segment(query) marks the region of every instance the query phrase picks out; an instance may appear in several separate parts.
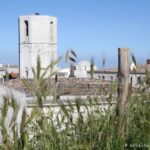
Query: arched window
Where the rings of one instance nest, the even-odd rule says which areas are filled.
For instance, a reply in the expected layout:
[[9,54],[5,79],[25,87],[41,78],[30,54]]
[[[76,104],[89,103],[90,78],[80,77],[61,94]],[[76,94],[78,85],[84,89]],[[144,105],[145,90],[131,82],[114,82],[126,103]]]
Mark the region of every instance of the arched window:
[[29,29],[28,21],[26,20],[24,21],[25,25],[25,32],[27,37],[29,35],[29,31],[28,27]]
[[28,78],[29,72],[28,67],[25,67],[26,78]]
[[54,40],[54,22],[52,20],[50,23],[50,41],[53,42]]

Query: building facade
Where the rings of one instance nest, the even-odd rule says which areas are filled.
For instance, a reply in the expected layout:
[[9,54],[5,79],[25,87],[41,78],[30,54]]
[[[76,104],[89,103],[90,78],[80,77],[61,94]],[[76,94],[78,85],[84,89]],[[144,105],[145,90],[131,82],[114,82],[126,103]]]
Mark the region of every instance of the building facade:
[[[32,67],[36,68],[37,61],[37,57],[40,56],[41,62],[41,68],[44,70],[51,62],[56,60],[57,58],[57,18],[55,17],[40,15],[37,13],[34,15],[24,16],[20,16],[19,19],[19,66],[20,78],[33,78]],[[54,69],[56,69],[56,65]]]
[[[135,71],[131,71],[130,69],[129,79],[129,83],[134,87],[139,87],[139,86],[141,82],[145,76],[147,71],[150,72],[150,64],[146,63],[148,64],[138,64],[136,65],[136,69]],[[94,78],[99,79],[105,81],[114,81],[118,80],[118,68],[111,68],[109,69],[105,69],[94,71]],[[90,72],[87,72],[88,76],[89,79],[90,77]]]

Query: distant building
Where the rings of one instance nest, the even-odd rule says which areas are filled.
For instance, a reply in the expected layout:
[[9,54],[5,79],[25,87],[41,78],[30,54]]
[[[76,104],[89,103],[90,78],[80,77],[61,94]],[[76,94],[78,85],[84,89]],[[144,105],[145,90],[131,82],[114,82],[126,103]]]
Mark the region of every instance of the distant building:
[[[10,79],[14,79],[18,77],[19,73],[19,66],[18,65],[14,65],[10,64],[12,65],[8,64],[1,64],[0,67],[0,82],[5,82],[6,80],[7,77],[9,78]],[[6,78],[6,73],[7,75],[7,76]]]
[[[59,69],[58,73],[60,77],[60,72],[62,76],[61,77],[63,76],[64,78],[69,77],[84,78],[88,78],[88,70],[89,72],[91,68],[90,64],[91,65],[90,61],[85,60],[81,61],[77,64],[74,66],[73,65],[68,68]],[[97,68],[95,65],[94,68],[95,72],[97,69]]]
[[[91,67],[91,62],[86,60],[82,60],[84,61],[79,62],[76,67],[75,74],[75,76],[81,78],[79,77],[83,78],[87,78],[88,76],[88,71],[90,71]],[[97,68],[95,65],[94,68],[95,72],[97,69]]]
[[[145,77],[146,71],[150,71],[150,60],[149,62],[148,59],[146,64],[137,64],[136,66],[136,70],[132,70],[132,71],[130,70],[129,82],[130,82],[133,87],[134,87],[138,86],[142,79]],[[98,70],[94,72],[94,78],[103,80],[104,81],[114,81],[118,79],[118,68],[112,68],[108,69],[104,69]],[[90,78],[90,73],[88,70],[88,78]]]
[[6,71],[7,70],[8,73],[14,73],[18,74],[19,72],[19,66],[15,64],[4,64],[6,65],[2,65],[2,69],[3,67]]
[[4,68],[0,67],[0,79],[3,79],[4,75],[5,75],[6,71]]
[[[35,13],[37,14],[26,16],[20,16],[19,19],[19,64],[20,74],[20,78],[33,78],[32,67],[34,68],[36,67],[37,57],[39,54],[41,61],[41,66],[43,70],[53,61],[55,61],[57,58],[57,18],[55,17],[47,16],[43,15],[39,15],[39,13]],[[56,69],[56,68],[57,67],[53,68]]]
[[62,78],[60,77],[64,78],[68,78],[70,74],[70,68],[65,68],[61,69],[61,67],[58,72],[58,77]]

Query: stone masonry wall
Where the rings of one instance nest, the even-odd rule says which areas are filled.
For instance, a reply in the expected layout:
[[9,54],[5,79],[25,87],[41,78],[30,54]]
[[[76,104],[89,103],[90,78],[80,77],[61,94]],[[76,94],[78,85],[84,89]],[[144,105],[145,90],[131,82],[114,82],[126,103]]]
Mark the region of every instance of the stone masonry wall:
[[57,88],[57,92],[61,95],[92,95],[99,94],[100,89],[104,87],[105,87],[105,90],[107,86],[108,88],[108,82],[100,80],[101,79],[97,79],[81,78],[65,78],[63,79],[59,79],[56,85]]
[[[47,90],[54,89],[52,88],[56,87],[56,91],[58,95],[62,96],[63,95],[95,95],[100,94],[100,90],[107,91],[105,92],[109,91],[109,85],[110,81],[104,81],[99,79],[81,78],[58,78],[56,82],[55,79],[51,79],[47,80]],[[20,92],[24,93],[27,97],[31,97],[33,93],[27,89],[20,79],[14,79],[16,80],[11,80],[7,83],[3,84],[7,86],[8,86],[13,89]],[[26,81],[32,86],[34,86],[34,83],[31,79]]]

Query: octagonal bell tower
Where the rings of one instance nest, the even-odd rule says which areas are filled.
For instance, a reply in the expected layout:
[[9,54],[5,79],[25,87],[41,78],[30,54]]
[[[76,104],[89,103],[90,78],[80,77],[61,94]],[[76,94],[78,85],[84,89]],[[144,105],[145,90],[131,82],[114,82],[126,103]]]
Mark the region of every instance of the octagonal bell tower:
[[[57,18],[55,17],[40,15],[37,12],[35,15],[25,16],[20,16],[19,19],[19,62],[20,74],[20,78],[33,78],[32,67],[35,68],[36,66],[37,57],[39,54],[41,61],[41,66],[43,70],[53,61],[57,60]],[[54,67],[55,71],[57,66]]]

